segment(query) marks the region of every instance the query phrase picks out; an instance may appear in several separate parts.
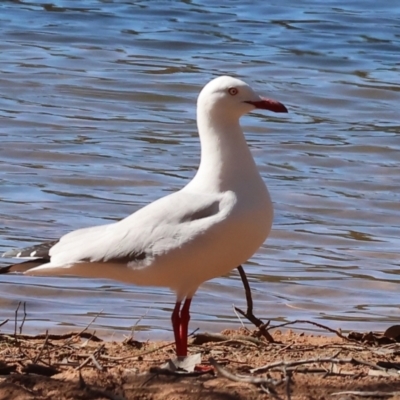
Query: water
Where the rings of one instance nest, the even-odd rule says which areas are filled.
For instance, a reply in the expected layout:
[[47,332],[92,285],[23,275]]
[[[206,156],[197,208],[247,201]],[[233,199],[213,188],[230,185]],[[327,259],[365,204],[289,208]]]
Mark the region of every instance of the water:
[[[0,6],[0,252],[54,238],[74,229],[120,219],[149,202],[181,187],[192,178],[200,160],[195,121],[195,99],[201,87],[214,76],[230,74],[243,78],[260,92],[282,101],[289,109],[288,116],[256,112],[242,119],[247,138],[276,206],[272,236],[245,267],[253,288],[257,316],[278,322],[293,319],[309,319],[344,329],[383,329],[399,319],[400,155],[400,127],[398,107],[400,99],[400,7],[394,2],[363,1],[353,4],[338,0],[257,2],[250,6],[241,2],[175,1],[60,0],[54,3],[3,1]],[[126,286],[116,282],[66,278],[40,278],[0,276],[0,319],[13,318],[18,301],[26,301],[28,316],[23,330],[30,333],[78,329],[86,324],[102,310],[93,327],[107,335],[127,333],[134,324],[149,337],[171,337],[169,317],[175,298],[168,290]],[[241,282],[236,273],[203,284],[193,302],[191,327],[212,330],[240,326],[231,305],[245,306]],[[13,322],[0,329],[13,331]]]

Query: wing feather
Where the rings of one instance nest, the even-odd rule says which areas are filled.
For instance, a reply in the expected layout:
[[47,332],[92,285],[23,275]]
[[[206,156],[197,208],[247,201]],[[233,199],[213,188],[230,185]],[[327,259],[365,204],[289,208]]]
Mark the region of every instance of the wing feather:
[[[231,201],[226,201],[227,194],[206,195],[180,191],[155,201],[124,219],[115,223],[80,229],[69,233],[61,237],[59,241],[52,241],[20,250],[21,254],[32,254],[34,250],[44,265],[35,266],[34,270],[68,267],[78,263],[98,263],[127,264],[131,266],[136,263],[143,265],[150,263],[153,257],[181,246],[184,241],[189,241],[220,220],[224,219],[232,206]],[[19,253],[13,252],[4,253],[8,256],[17,256]],[[25,266],[20,266],[25,270]]]

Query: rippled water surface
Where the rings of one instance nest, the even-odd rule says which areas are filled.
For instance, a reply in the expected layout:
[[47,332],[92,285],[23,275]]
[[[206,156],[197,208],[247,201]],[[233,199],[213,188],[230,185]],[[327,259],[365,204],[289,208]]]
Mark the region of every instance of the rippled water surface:
[[[382,329],[400,318],[400,284],[400,115],[400,9],[395,2],[294,1],[247,2],[175,1],[61,0],[55,2],[1,1],[0,12],[0,252],[57,237],[73,229],[120,219],[142,206],[185,185],[195,173],[200,156],[195,119],[196,94],[211,77],[229,73],[244,79],[260,92],[282,101],[290,111],[286,116],[256,112],[242,119],[249,143],[275,204],[275,220],[271,237],[245,267],[251,279],[257,316],[278,322],[296,318],[307,319],[346,329]],[[135,287],[109,281],[68,278],[39,278],[0,275],[0,321],[12,317],[19,301],[26,301],[28,317],[23,330],[30,332],[69,330],[86,325],[97,312],[103,311],[93,326],[108,334],[126,333],[142,316],[137,329],[157,331],[159,336],[171,337],[169,317],[175,298],[168,290]],[[191,327],[213,330],[239,325],[231,304],[245,306],[241,282],[236,273],[203,284],[193,302]],[[1,329],[14,330],[10,323]]]

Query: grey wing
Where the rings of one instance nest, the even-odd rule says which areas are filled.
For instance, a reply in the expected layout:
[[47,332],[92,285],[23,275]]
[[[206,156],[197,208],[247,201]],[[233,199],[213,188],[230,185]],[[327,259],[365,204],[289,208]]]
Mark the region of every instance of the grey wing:
[[152,257],[154,253],[171,249],[182,244],[182,240],[187,240],[204,230],[206,226],[224,218],[230,207],[226,194],[207,195],[180,191],[160,199],[139,210],[121,221],[110,224],[80,229],[66,234],[59,240],[47,242],[26,248],[6,252],[3,256],[20,258],[24,257],[33,258],[32,260],[2,268],[0,273],[13,272],[17,271],[24,272],[33,268],[38,269],[48,269],[68,267],[78,263],[121,263],[125,264],[134,262],[141,266],[147,264]]
[[50,260],[49,252],[52,247],[59,241],[54,239],[53,241],[49,241],[28,247],[20,249],[15,249],[8,251],[3,254],[3,257],[10,258],[32,259],[36,259],[41,258],[46,260]]
[[12,272],[24,272],[30,269],[44,264],[50,262],[50,257],[49,253],[51,248],[59,241],[57,240],[44,242],[33,246],[20,249],[15,249],[5,252],[1,257],[8,258],[26,259],[27,261],[9,265],[0,269],[0,274]]
[[191,235],[195,235],[197,225],[212,218],[217,218],[221,211],[221,203],[222,195],[202,195],[187,193],[181,191],[162,198],[137,211],[128,217],[116,223],[74,231],[62,237],[58,243],[50,249],[51,262],[46,266],[49,268],[69,266],[79,262],[122,263],[126,264],[132,262],[144,264],[153,257],[153,251],[162,248],[172,248],[178,244],[183,230]]

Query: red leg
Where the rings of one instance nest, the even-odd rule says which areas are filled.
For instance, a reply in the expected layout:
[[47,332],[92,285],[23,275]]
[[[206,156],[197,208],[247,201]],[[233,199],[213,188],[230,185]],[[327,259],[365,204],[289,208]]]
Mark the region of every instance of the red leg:
[[188,325],[190,320],[190,315],[189,311],[192,299],[190,298],[186,298],[183,307],[180,311],[181,302],[177,301],[174,308],[171,318],[174,334],[176,346],[176,352],[177,356],[187,356]]
[[177,301],[171,317],[172,325],[173,328],[176,347],[176,352],[178,356],[179,356],[182,351],[181,336],[180,332],[181,322],[180,310],[181,302]]
[[176,354],[179,356],[187,356],[187,351],[188,331],[188,327],[190,319],[190,315],[189,311],[192,299],[187,297],[182,308],[180,316],[181,317],[180,326],[180,338],[181,350],[181,354]]

